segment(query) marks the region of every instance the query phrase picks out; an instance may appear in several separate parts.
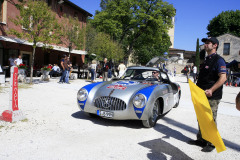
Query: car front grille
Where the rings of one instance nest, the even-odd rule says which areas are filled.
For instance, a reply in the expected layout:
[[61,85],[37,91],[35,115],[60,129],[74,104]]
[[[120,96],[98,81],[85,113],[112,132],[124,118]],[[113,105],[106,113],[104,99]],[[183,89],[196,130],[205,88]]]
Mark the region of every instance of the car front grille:
[[114,97],[104,96],[103,97],[99,97],[95,99],[95,105],[97,108],[111,110],[125,110],[126,108],[126,103],[120,99]]

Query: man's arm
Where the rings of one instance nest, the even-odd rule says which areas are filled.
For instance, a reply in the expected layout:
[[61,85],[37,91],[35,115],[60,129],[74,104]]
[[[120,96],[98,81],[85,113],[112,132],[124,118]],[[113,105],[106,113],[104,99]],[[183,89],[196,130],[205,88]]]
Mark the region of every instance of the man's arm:
[[226,77],[226,73],[219,73],[219,78],[217,82],[209,89],[205,90],[205,93],[207,97],[211,97],[213,92],[219,88],[221,86],[222,86],[227,79]]
[[17,59],[16,60],[15,58],[14,63],[17,67]]
[[61,65],[63,69],[64,71],[65,69],[63,63],[63,61],[61,61]]

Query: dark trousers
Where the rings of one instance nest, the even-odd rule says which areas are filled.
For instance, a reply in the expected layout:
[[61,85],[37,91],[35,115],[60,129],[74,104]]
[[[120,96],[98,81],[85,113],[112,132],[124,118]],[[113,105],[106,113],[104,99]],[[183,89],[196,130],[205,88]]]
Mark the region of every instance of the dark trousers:
[[65,82],[66,72],[66,70],[63,70],[62,73],[61,77],[59,82]]
[[95,75],[95,70],[94,69],[90,69],[91,75],[91,79],[93,82]]
[[196,73],[193,73],[194,84],[195,82],[196,84]]

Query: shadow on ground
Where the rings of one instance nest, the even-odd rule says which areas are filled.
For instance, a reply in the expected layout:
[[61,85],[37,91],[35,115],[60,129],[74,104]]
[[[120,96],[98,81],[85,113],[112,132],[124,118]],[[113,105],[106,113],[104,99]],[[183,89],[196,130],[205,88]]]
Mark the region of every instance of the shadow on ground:
[[[161,119],[163,120],[167,123],[173,125],[182,129],[184,129],[192,133],[197,134],[198,130],[192,127],[186,125],[182,123],[176,121],[172,119],[165,117]],[[240,145],[236,143],[230,141],[223,138],[222,138],[225,145],[227,147],[237,151],[240,151]],[[174,137],[172,138],[174,138],[177,136],[174,133],[169,135],[172,137],[172,136],[176,136]],[[163,133],[162,130],[158,130],[162,133]],[[178,140],[184,139],[186,138],[182,137],[181,139]]]
[[[180,160],[178,159],[187,160],[192,160],[192,158],[191,158],[183,152],[181,150],[160,138],[161,139],[156,139],[144,142],[138,143],[141,145],[147,148],[151,149],[150,153],[147,154],[147,157],[151,160],[157,160],[155,159],[164,160],[168,159],[175,160]],[[169,155],[172,158],[168,158]]]
[[92,116],[89,116],[83,112],[82,111],[78,111],[78,112],[73,113],[71,116],[77,119],[79,119],[91,121],[95,124],[106,126],[111,126],[115,127],[119,126],[124,127],[136,129],[144,128],[141,122],[142,121],[136,120],[115,120],[102,118],[96,115],[91,117]]

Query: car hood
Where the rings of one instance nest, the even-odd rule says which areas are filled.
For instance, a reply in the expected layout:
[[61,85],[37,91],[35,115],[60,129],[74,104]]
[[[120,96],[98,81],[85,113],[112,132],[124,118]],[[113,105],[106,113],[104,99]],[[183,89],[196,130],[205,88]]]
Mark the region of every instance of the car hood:
[[152,85],[150,84],[146,84],[141,82],[135,81],[116,81],[109,83],[109,82],[105,84],[99,88],[96,94],[98,97],[101,96],[107,96],[116,97],[122,99],[129,99],[133,94],[142,89],[148,87]]

